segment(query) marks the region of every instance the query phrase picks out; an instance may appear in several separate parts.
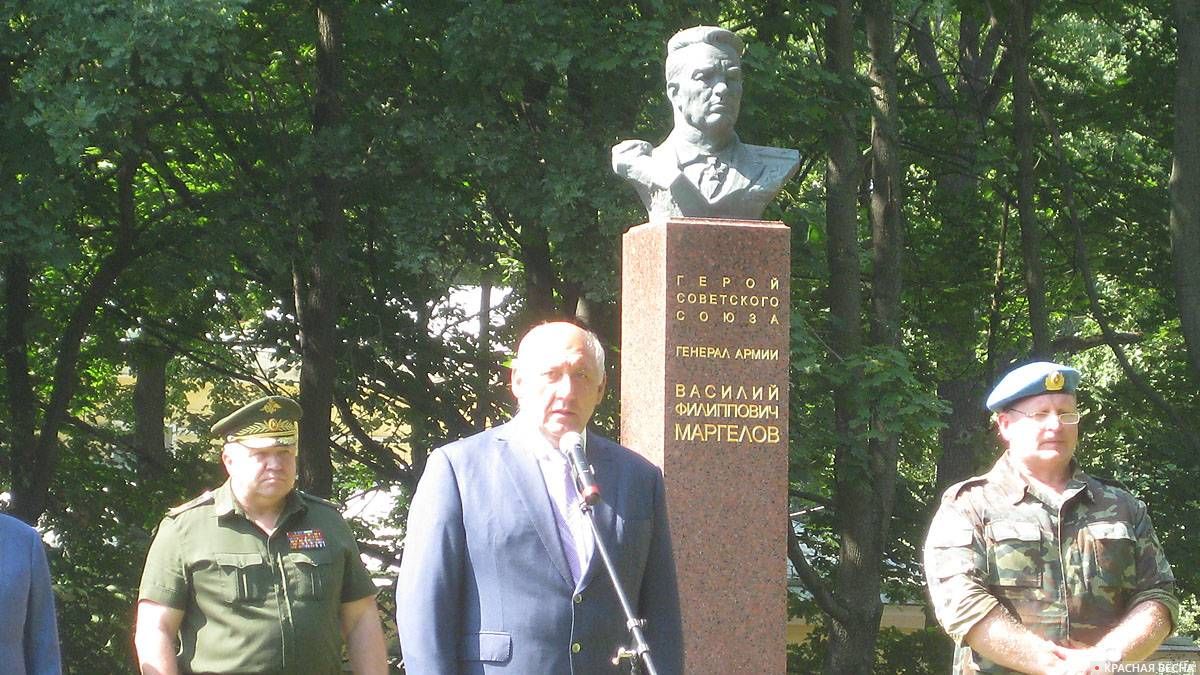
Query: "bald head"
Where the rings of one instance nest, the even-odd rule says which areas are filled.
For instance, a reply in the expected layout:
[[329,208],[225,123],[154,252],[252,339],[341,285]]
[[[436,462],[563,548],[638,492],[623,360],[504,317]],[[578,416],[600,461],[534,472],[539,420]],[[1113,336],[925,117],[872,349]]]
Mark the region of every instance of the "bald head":
[[595,333],[568,322],[547,322],[536,326],[527,332],[519,343],[516,361],[513,368],[519,368],[522,360],[532,361],[535,354],[548,348],[552,349],[561,344],[578,341],[582,344],[586,352],[591,355],[599,371],[603,374],[605,365],[605,353]]
[[604,352],[597,337],[591,332],[566,322],[541,324],[529,331],[520,342],[512,371],[511,387],[518,402],[518,415],[533,422],[550,442],[556,446],[562,434],[568,431],[582,432],[604,393]]

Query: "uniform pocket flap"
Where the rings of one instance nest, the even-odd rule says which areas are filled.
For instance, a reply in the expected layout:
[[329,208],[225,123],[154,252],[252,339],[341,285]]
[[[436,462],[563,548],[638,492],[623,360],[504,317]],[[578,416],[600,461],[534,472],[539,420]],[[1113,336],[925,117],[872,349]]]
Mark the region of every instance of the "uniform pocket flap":
[[473,661],[505,662],[510,659],[512,651],[512,642],[511,635],[505,632],[481,631],[481,632],[465,635],[460,644],[460,660]]
[[329,564],[329,556],[324,550],[316,550],[314,551],[293,551],[287,554],[287,559],[298,564],[317,566],[322,565]]
[[1041,537],[1040,529],[1036,523],[1024,521],[995,521],[989,526],[993,537],[996,541],[1015,540],[1025,542],[1035,542],[1040,541]]
[[1128,524],[1124,522],[1091,522],[1086,525],[1088,531],[1091,536],[1096,539],[1106,539],[1110,540],[1115,539],[1134,540],[1135,538]]
[[972,544],[974,533],[973,529],[957,528],[939,528],[930,532],[928,539],[929,546],[933,548],[953,548],[966,547]]
[[226,567],[244,568],[266,564],[266,559],[262,554],[256,553],[237,554],[229,553],[215,553],[213,559],[219,566]]

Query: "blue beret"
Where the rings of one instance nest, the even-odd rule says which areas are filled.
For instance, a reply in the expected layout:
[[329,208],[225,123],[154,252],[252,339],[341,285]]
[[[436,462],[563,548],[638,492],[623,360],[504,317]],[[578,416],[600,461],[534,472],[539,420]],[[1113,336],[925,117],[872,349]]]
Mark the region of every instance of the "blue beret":
[[1007,408],[1010,403],[1020,399],[1045,393],[1063,393],[1074,394],[1081,378],[1080,371],[1072,367],[1050,362],[1043,361],[1030,363],[1019,367],[1006,374],[996,385],[987,398],[986,406],[989,410],[997,412]]

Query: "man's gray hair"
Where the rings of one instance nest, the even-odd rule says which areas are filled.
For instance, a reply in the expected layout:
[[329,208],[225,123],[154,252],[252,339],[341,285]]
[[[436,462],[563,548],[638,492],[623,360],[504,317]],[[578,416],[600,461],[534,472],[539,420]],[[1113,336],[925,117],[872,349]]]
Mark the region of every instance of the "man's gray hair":
[[666,79],[669,83],[687,60],[676,54],[681,50],[694,44],[709,44],[727,54],[731,58],[739,62],[744,46],[743,40],[736,34],[726,29],[712,26],[696,26],[679,31],[668,41],[665,67]]
[[[592,356],[602,377],[605,373],[605,351],[597,335],[592,330],[571,323],[584,334],[584,341],[585,347]],[[542,332],[553,329],[556,323],[542,323],[529,330],[522,338],[518,346],[516,358],[512,364],[514,369],[520,368],[521,354],[529,345],[533,345],[540,337]]]

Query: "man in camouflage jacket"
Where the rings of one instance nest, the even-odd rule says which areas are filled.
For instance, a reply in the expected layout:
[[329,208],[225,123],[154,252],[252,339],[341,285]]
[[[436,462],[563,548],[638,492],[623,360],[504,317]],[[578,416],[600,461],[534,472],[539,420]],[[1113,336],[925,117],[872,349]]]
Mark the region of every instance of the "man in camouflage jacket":
[[1079,437],[1075,393],[1080,377],[1078,369],[1037,361],[1008,373],[991,393],[986,406],[997,414],[997,429],[1007,449],[988,473],[951,486],[944,494],[924,546],[925,569],[936,618],[957,644],[952,673],[1096,673],[1119,662],[1140,660],[1151,654],[1170,632],[1179,614],[1173,576],[1152,527],[1145,504],[1118,486],[1083,473],[1072,457]]

